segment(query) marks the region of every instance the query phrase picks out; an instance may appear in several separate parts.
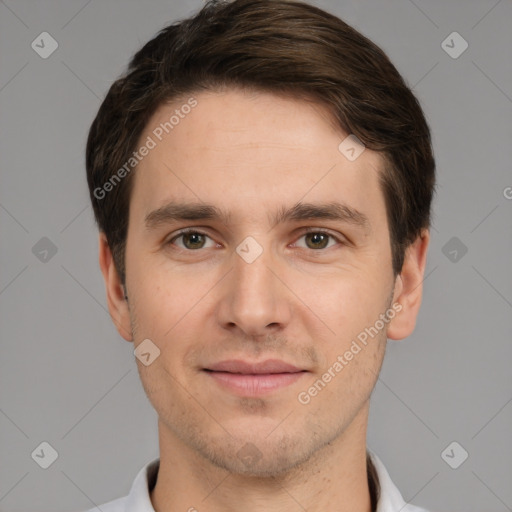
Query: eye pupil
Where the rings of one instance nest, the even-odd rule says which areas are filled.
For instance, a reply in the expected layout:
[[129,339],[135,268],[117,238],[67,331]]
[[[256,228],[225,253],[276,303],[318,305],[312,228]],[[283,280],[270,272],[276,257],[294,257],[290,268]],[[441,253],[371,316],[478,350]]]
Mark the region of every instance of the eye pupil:
[[201,246],[201,243],[205,241],[201,239],[204,236],[198,233],[187,233],[182,235],[184,240],[185,246],[188,246],[187,241],[191,241],[192,248],[197,248],[197,245]]
[[[310,233],[306,235],[306,239],[309,239],[313,241],[314,249],[321,248],[325,248],[327,244],[328,239],[328,235],[321,233]],[[319,243],[322,245],[317,245]]]

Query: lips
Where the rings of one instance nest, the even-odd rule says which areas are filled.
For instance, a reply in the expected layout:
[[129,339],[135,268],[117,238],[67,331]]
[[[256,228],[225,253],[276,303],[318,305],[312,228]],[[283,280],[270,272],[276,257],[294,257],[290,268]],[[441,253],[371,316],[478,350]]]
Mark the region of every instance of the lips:
[[223,389],[228,391],[233,394],[244,397],[255,397],[273,392],[288,386],[299,380],[307,371],[280,360],[275,359],[271,359],[262,362],[256,363],[239,360],[228,360],[213,364],[204,369],[206,375],[210,378]]
[[206,370],[218,372],[224,372],[240,374],[248,374],[252,375],[269,374],[294,373],[305,371],[293,365],[277,359],[270,359],[265,361],[257,363],[252,363],[241,360],[227,360],[209,366]]

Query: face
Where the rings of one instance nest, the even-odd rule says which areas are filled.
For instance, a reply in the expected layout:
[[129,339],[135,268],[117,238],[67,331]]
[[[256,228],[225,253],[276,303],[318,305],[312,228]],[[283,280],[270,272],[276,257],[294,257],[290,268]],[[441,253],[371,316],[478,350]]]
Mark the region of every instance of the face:
[[[305,462],[326,445],[366,423],[368,401],[383,360],[387,332],[400,322],[400,315],[416,315],[397,302],[404,283],[394,281],[385,203],[377,178],[382,170],[382,156],[367,149],[352,162],[337,148],[347,134],[335,129],[324,110],[310,102],[232,90],[196,94],[194,108],[182,108],[188,100],[161,106],[147,125],[140,144],[152,139],[155,144],[137,166],[131,198],[126,253],[126,287],[129,301],[116,304],[119,332],[137,347],[148,338],[161,354],[147,366],[136,360],[146,395],[158,413],[161,434],[231,472],[274,476]],[[161,128],[178,109],[182,115],[167,135]]]

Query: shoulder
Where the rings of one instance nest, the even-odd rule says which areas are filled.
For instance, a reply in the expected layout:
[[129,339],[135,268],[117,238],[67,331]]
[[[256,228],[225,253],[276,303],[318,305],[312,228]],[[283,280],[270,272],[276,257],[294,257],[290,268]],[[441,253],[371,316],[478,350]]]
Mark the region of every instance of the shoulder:
[[402,510],[401,508],[401,512],[430,512],[423,508],[422,508],[409,504],[407,504]]
[[126,512],[126,506],[127,496],[112,500],[108,502],[97,506],[86,511],[87,512]]
[[400,492],[392,480],[388,472],[383,463],[375,453],[368,449],[368,452],[377,474],[378,486],[378,493],[379,497],[377,505],[376,512],[429,512],[425,509],[405,502]]
[[160,459],[156,458],[145,465],[140,470],[132,484],[129,494],[123,497],[118,498],[89,509],[85,512],[155,512],[151,502],[150,493],[156,482],[159,468]]

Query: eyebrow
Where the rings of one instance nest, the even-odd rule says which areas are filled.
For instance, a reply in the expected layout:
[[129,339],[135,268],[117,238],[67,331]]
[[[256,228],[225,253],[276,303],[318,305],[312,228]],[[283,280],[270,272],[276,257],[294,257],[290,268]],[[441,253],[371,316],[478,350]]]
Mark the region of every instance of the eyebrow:
[[[359,228],[368,233],[371,229],[370,221],[366,215],[354,208],[340,202],[333,202],[318,204],[298,202],[291,207],[282,206],[273,214],[269,214],[269,221],[272,228],[281,223],[316,219],[333,220],[347,223]],[[218,221],[227,225],[232,217],[230,213],[213,205],[193,202],[179,202],[171,201],[147,214],[145,218],[145,225],[147,230],[151,230],[174,221],[195,220],[209,220]]]

